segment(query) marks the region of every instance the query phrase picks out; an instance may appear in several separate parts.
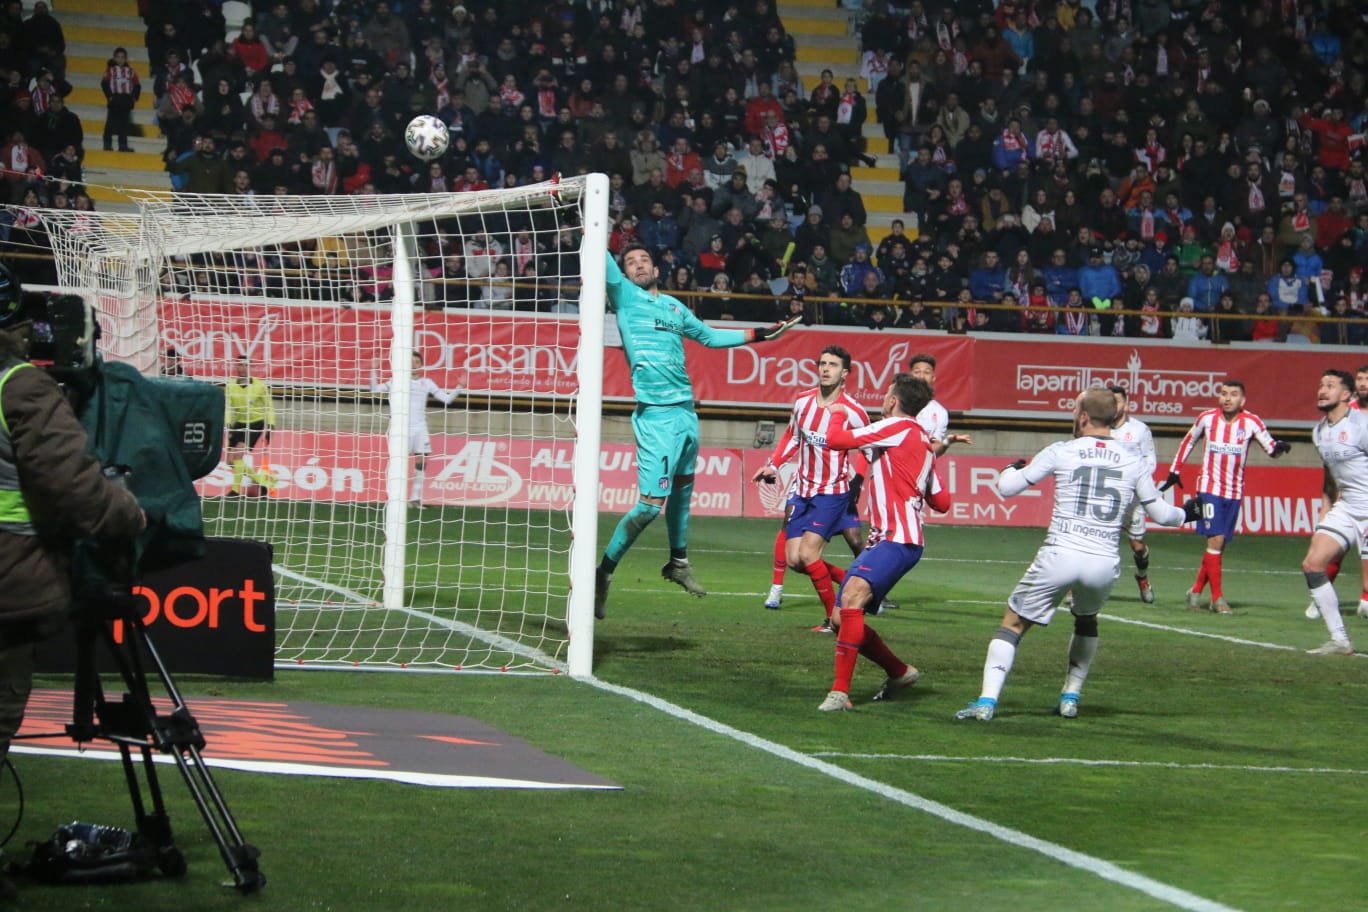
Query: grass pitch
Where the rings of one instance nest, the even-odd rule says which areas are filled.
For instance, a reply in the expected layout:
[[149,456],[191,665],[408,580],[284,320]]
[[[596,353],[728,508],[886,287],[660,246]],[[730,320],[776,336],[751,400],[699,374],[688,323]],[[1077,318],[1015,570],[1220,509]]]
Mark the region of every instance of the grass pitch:
[[[334,909],[811,910],[826,907],[933,910],[1362,909],[1368,881],[1358,857],[1368,817],[1368,746],[1360,735],[1368,698],[1368,666],[1363,658],[1307,656],[1326,636],[1322,623],[1301,616],[1308,597],[1298,569],[1305,539],[1237,538],[1226,557],[1226,592],[1236,616],[1187,613],[1182,602],[1202,549],[1191,534],[1151,534],[1157,605],[1140,604],[1126,564],[1101,625],[1102,645],[1076,721],[1051,715],[1064,673],[1068,619],[1028,633],[992,723],[955,722],[952,714],[977,694],[986,646],[1008,593],[1041,541],[1041,530],[931,528],[926,558],[893,594],[901,608],[871,621],[894,650],[922,668],[923,680],[900,700],[870,704],[882,673],[862,661],[852,689],[854,712],[816,713],[832,674],[832,639],[807,630],[822,614],[806,580],[791,574],[782,610],[764,611],[773,523],[694,519],[691,555],[709,597],[695,600],[657,576],[665,557],[663,527],[649,530],[616,573],[608,615],[595,636],[598,678],[697,715],[690,720],[616,692],[550,676],[284,673],[274,685],[183,679],[187,694],[212,694],[452,712],[475,717],[624,785],[618,793],[440,790],[386,783],[217,773],[247,838],[262,848],[268,887],[247,900],[224,888],[218,856],[177,781],[165,779],[174,824],[191,867],[183,881],[96,888],[26,888],[20,906],[32,909]],[[73,818],[127,824],[127,797],[116,765],[18,756],[28,807],[10,851]],[[1358,596],[1353,562],[1338,585],[1347,606]],[[1368,621],[1350,617],[1350,631],[1368,646]],[[837,541],[828,554],[843,563],[846,546]]]

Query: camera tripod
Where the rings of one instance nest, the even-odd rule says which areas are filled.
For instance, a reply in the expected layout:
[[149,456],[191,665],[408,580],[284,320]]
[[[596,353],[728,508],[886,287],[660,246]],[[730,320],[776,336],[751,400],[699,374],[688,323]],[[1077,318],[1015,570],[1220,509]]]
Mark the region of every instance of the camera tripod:
[[[103,738],[118,747],[135,814],[136,830],[155,851],[157,867],[167,876],[180,876],[186,869],[185,859],[175,844],[152,752],[171,754],[238,890],[245,894],[259,891],[267,881],[258,866],[259,849],[244,841],[234,818],[203,759],[205,739],[142,623],[138,598],[130,593],[115,593],[81,601],[75,614],[76,669],[72,720],[64,733],[80,744]],[[106,694],[96,663],[102,646],[112,658],[126,691],[115,701]],[[170,713],[159,713],[153,702],[145,656],[171,705]],[[122,622],[122,643],[115,639],[113,622]],[[141,756],[144,782],[139,778],[135,752]]]

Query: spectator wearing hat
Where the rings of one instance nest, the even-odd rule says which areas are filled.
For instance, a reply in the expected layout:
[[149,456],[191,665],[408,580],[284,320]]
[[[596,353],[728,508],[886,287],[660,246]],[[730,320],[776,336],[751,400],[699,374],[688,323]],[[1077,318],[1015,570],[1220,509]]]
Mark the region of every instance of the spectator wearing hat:
[[814,247],[820,245],[825,250],[830,250],[831,238],[830,225],[824,220],[825,213],[821,205],[813,205],[808,208],[803,221],[795,230],[795,248],[793,257],[794,261],[810,261]]
[[837,263],[849,263],[853,257],[857,246],[861,244],[869,245],[872,251],[872,243],[865,226],[856,224],[852,213],[848,211],[840,213],[836,226],[832,228],[830,238],[830,254]]
[[1170,335],[1176,341],[1186,341],[1193,342],[1206,340],[1209,330],[1206,321],[1197,316],[1195,310],[1195,303],[1192,297],[1184,297],[1179,301],[1178,315],[1172,318],[1170,325]]
[[732,172],[729,181],[717,189],[713,197],[711,211],[714,217],[722,217],[730,208],[738,208],[744,213],[753,211],[755,203],[753,193],[748,186],[748,174],[745,168],[738,165]]

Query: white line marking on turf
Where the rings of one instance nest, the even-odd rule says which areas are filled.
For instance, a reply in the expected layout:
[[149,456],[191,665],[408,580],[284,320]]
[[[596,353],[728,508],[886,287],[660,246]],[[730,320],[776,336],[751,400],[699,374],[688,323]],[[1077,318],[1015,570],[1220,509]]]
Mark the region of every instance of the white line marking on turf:
[[1368,776],[1368,770],[1331,768],[1302,768],[1298,767],[1144,761],[1110,760],[1054,757],[1048,758],[1034,758],[999,756],[970,756],[886,754],[821,751],[810,756],[847,759],[980,763],[1011,763],[1049,765],[1073,765],[1103,767],[1123,767],[1275,773],[1299,773],[1362,776]]
[[[1200,638],[1204,638],[1228,642],[1234,644],[1281,651],[1302,652],[1300,648],[1283,644],[1271,643],[1189,629],[1107,614],[1102,614],[1098,617],[1112,622]],[[945,604],[991,605],[998,606],[1003,604],[999,601],[981,600],[947,600]],[[1356,651],[1351,658],[1368,659],[1368,654]]]
[[1008,844],[1036,852],[1093,875],[1150,896],[1190,912],[1238,912],[1234,908],[1122,868],[1114,864],[959,811],[940,803],[855,773],[830,763],[709,718],[649,694],[591,677],[582,680],[596,688],[639,702],[681,720],[830,777],[848,785],[863,789],[910,808],[927,813],[953,824],[983,833]]

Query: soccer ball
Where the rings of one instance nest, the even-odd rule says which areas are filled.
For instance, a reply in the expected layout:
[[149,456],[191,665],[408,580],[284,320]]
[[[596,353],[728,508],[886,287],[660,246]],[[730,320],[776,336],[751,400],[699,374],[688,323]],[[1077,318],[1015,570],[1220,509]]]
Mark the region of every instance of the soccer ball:
[[415,157],[427,161],[431,161],[441,157],[447,150],[450,138],[447,126],[437,117],[425,114],[413,118],[406,127],[405,137],[408,148]]

